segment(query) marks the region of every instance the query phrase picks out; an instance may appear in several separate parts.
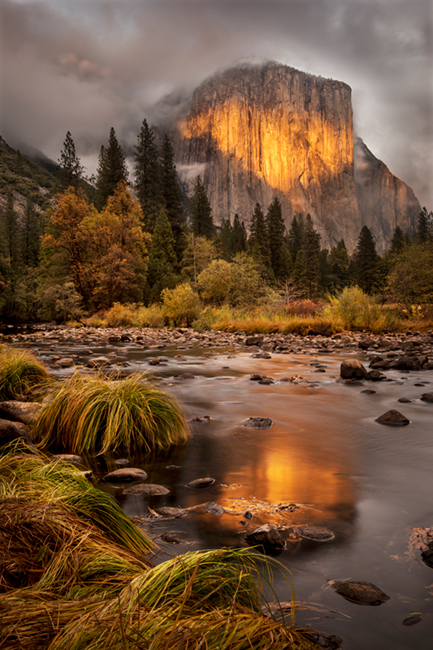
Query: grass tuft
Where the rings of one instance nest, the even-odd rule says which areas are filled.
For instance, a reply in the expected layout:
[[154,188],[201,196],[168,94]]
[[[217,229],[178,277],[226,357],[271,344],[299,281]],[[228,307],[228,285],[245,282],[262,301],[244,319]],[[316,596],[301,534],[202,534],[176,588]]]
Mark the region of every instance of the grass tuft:
[[50,375],[44,366],[30,351],[4,347],[0,347],[0,401],[13,399],[20,395],[24,395],[34,389],[50,381]]
[[74,453],[96,452],[100,454],[110,451],[120,450],[126,453],[141,451],[147,453],[157,449],[166,449],[172,445],[186,442],[189,436],[189,432],[186,417],[181,407],[174,397],[148,382],[138,373],[119,381],[109,381],[99,376],[85,376],[77,373],[66,381],[47,398],[33,427],[32,434],[42,449],[57,447],[65,448]]

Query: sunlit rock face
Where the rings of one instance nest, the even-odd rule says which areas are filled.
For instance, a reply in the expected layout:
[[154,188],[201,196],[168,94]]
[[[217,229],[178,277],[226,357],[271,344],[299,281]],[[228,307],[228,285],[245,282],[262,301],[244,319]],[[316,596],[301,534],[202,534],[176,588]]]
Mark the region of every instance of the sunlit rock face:
[[354,250],[361,227],[365,224],[372,228],[376,237],[379,252],[385,248],[397,223],[405,230],[413,226],[421,209],[411,190],[399,180],[359,142],[354,156],[353,124],[350,87],[344,83],[313,76],[276,63],[267,63],[262,65],[245,65],[232,68],[207,80],[194,92],[189,113],[177,126],[176,156],[182,179],[190,193],[196,174],[202,175],[217,225],[225,217],[238,213],[248,226],[257,200],[266,209],[276,195],[281,201],[287,226],[295,213],[310,214],[322,238],[322,246],[329,247],[344,239],[349,250]]

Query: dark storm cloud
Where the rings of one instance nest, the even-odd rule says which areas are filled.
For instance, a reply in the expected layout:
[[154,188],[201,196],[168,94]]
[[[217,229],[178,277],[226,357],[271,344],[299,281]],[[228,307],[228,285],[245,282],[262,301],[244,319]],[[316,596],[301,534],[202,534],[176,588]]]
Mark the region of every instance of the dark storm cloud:
[[277,60],[300,69],[347,82],[352,87],[356,130],[375,154],[387,163],[391,171],[413,186],[421,201],[431,206],[432,150],[432,20],[430,0],[136,0],[111,1],[57,0],[26,1],[0,0],[2,28],[1,89],[1,133],[7,140],[29,142],[54,158],[58,157],[66,131],[71,130],[79,152],[94,157],[112,125],[125,145],[131,148],[143,117],[155,118],[155,102],[171,92],[171,103],[159,104],[159,110],[171,110],[179,102],[206,76],[243,58],[254,56]]

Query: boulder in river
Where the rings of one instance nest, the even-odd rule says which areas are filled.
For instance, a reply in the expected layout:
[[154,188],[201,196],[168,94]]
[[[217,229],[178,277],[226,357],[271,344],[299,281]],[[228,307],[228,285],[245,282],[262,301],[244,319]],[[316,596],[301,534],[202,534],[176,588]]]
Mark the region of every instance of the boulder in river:
[[142,483],[134,486],[132,486],[123,490],[123,494],[141,495],[148,496],[156,496],[169,494],[170,490],[163,486],[162,485]]
[[204,506],[205,511],[211,514],[214,514],[218,516],[222,515],[225,511],[223,507],[214,502],[207,502]]
[[393,409],[383,414],[376,419],[378,423],[390,426],[407,426],[411,421],[398,411]]
[[375,382],[377,381],[381,381],[387,379],[386,375],[378,370],[377,369],[373,369],[373,370],[368,371],[365,376],[365,379]]
[[142,481],[146,480],[148,476],[146,472],[139,468],[121,468],[108,473],[104,478],[104,480],[112,482],[121,482],[138,481]]
[[243,426],[247,428],[262,429],[269,429],[273,422],[270,418],[256,417],[250,417]]
[[205,478],[200,478],[193,480],[186,484],[187,487],[195,489],[203,489],[208,487],[215,483],[215,479],[211,477],[203,477]]
[[0,418],[20,422],[24,424],[29,424],[31,420],[37,416],[42,406],[40,403],[34,402],[25,402],[12,400],[8,401],[0,402]]
[[367,376],[367,371],[360,361],[356,359],[347,359],[342,362],[340,368],[340,377],[347,380],[358,379],[363,379]]
[[329,541],[335,538],[335,536],[333,532],[325,528],[309,526],[304,526],[294,529],[297,534],[304,539],[306,539],[320,542]]
[[282,552],[286,547],[286,542],[276,526],[273,524],[264,524],[247,534],[245,538],[247,542],[250,546],[258,546],[263,548],[265,552],[278,553]]
[[22,423],[8,420],[0,419],[0,445],[6,444],[14,440],[21,438],[25,439],[29,443],[31,440],[27,427]]
[[263,343],[264,336],[260,335],[251,335],[246,338],[245,345],[249,347],[250,346],[259,346]]
[[429,403],[433,403],[433,393],[424,393],[421,397],[420,399],[425,402]]
[[336,592],[347,600],[354,603],[362,605],[377,606],[389,600],[389,596],[374,584],[364,581],[340,581],[328,580],[329,584],[334,588]]

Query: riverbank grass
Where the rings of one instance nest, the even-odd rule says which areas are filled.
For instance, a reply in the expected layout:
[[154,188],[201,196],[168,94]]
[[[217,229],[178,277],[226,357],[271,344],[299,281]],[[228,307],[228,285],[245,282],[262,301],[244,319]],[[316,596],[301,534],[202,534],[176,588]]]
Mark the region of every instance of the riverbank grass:
[[13,399],[20,395],[24,395],[30,391],[50,381],[49,373],[45,367],[30,351],[11,348],[4,346],[0,346],[0,401],[9,400]]
[[47,397],[32,430],[33,437],[42,449],[62,448],[77,454],[88,452],[102,454],[109,451],[121,451],[125,453],[140,451],[147,453],[157,449],[167,449],[172,445],[185,443],[189,436],[187,420],[183,409],[173,396],[156,387],[139,372],[123,380],[108,380],[101,376],[82,375],[78,373],[67,380]]

